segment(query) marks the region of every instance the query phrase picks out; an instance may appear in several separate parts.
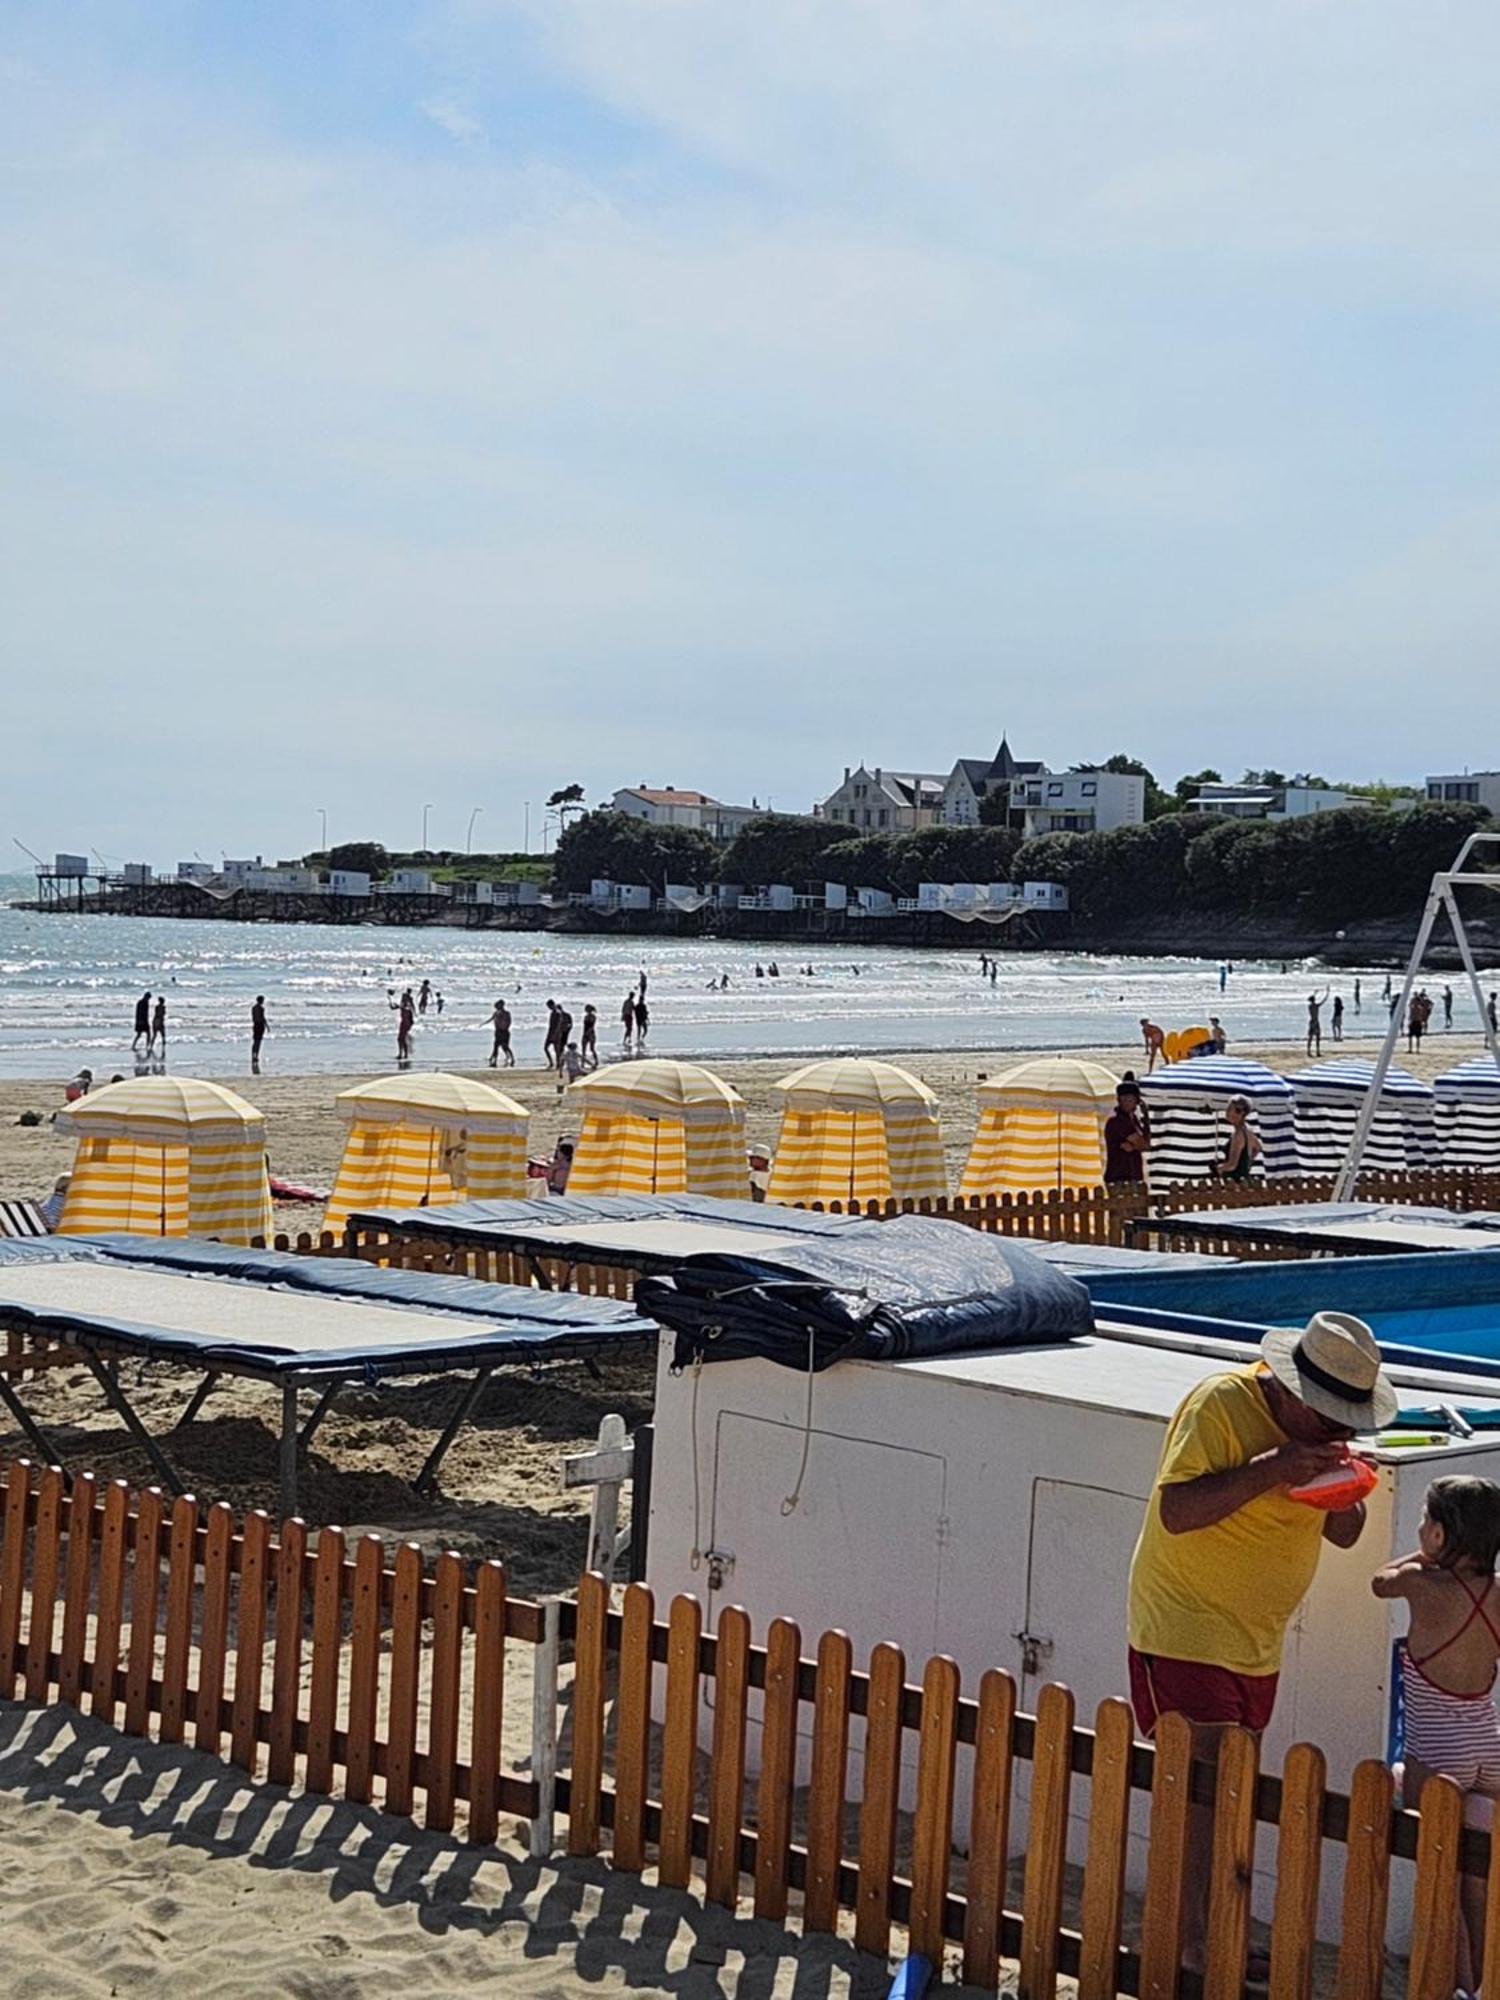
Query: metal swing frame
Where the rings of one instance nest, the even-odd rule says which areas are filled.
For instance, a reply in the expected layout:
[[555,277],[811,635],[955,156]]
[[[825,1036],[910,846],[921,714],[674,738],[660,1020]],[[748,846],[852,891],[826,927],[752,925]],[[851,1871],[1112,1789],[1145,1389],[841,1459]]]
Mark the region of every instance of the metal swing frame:
[[1455,892],[1464,886],[1500,891],[1500,873],[1472,872],[1468,866],[1472,853],[1480,847],[1500,848],[1500,830],[1473,832],[1464,842],[1450,870],[1435,873],[1405,974],[1398,1003],[1392,1008],[1381,1050],[1338,1176],[1333,1198],[1342,1203],[1354,1200],[1364,1154],[1404,1022],[1409,1018],[1410,1001],[1440,915],[1446,911],[1478,1013],[1485,1042],[1491,1057],[1500,1072],[1500,1038],[1492,1025]]

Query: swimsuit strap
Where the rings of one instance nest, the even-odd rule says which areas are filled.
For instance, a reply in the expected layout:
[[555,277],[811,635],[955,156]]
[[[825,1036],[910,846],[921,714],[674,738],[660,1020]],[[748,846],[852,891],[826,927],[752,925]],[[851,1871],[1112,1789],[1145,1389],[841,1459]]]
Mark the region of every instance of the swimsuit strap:
[[1421,1658],[1409,1653],[1413,1666],[1420,1669],[1446,1652],[1463,1637],[1477,1618],[1483,1620],[1495,1644],[1500,1648],[1500,1634],[1485,1608],[1485,1598],[1489,1585],[1476,1595],[1462,1577],[1455,1575],[1454,1579],[1470,1599],[1471,1609],[1461,1625],[1447,1638]]

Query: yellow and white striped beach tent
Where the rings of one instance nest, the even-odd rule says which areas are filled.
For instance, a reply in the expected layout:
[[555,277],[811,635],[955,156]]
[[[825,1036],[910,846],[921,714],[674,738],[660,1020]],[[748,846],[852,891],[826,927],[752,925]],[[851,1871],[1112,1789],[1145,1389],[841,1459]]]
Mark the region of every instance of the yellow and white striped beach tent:
[[78,1138],[74,1167],[58,1230],[67,1235],[115,1232],[170,1237],[200,1234],[241,1245],[272,1230],[272,1211],[265,1159],[264,1115],[224,1086],[187,1078],[152,1076],[123,1081],[94,1091],[58,1114],[56,1128]]
[[611,1195],[690,1192],[728,1199],[749,1197],[749,1173],[745,1139],[745,1104],[737,1092],[710,1071],[695,1064],[662,1058],[613,1066],[572,1084],[568,1094],[579,1101],[584,1115],[567,1184],[569,1194]]
[[963,1199],[978,1199],[1007,1192],[1058,1187],[1091,1187],[1102,1183],[1104,1168],[1103,1126],[1114,1106],[1117,1077],[1100,1065],[1066,1055],[1031,1059],[978,1086],[980,1117],[958,1192]]
[[517,1199],[527,1193],[526,1162],[529,1114],[525,1107],[492,1086],[456,1075],[412,1072],[379,1079],[338,1094],[336,1104],[351,1126],[324,1220],[324,1229],[340,1230],[350,1212],[363,1207],[434,1207],[461,1199]]
[[937,1097],[922,1081],[898,1066],[872,1059],[841,1058],[814,1063],[785,1077],[775,1086],[783,1100],[781,1127],[767,1194],[767,1200],[787,1204],[937,1199],[947,1192]]

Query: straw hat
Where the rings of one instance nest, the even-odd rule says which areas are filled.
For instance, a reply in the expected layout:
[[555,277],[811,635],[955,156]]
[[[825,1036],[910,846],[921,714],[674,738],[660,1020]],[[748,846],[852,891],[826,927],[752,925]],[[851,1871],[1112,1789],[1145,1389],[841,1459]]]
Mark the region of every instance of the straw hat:
[[1379,1429],[1395,1420],[1400,1401],[1380,1365],[1380,1351],[1370,1328],[1357,1317],[1334,1311],[1315,1312],[1304,1329],[1272,1329],[1263,1337],[1261,1354],[1280,1386],[1318,1414],[1360,1433]]

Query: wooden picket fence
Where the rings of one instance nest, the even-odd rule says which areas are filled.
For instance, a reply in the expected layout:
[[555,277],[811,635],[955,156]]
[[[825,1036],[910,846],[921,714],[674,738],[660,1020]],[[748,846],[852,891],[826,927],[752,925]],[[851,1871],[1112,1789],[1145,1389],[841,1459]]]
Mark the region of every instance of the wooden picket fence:
[[[566,1849],[638,1874],[653,1860],[662,1886],[700,1890],[707,1901],[814,1932],[849,1928],[859,1949],[884,1955],[901,1926],[911,1947],[934,1957],[955,1946],[966,1978],[993,1991],[1003,1959],[1019,1962],[1022,2000],[1053,1994],[1059,1974],[1076,1979],[1082,2000],[1125,1994],[1239,1996],[1243,1985],[1256,1825],[1276,1827],[1277,1874],[1269,1988],[1278,2000],[1311,2000],[1323,1844],[1346,1849],[1338,2000],[1379,2000],[1387,1970],[1384,1946],[1393,1860],[1415,1862],[1410,2000],[1450,2000],[1461,1867],[1487,1877],[1491,1919],[1485,1980],[1500,1983],[1500,1846],[1462,1824],[1462,1797],[1445,1779],[1429,1785],[1421,1815],[1393,1809],[1391,1772],[1377,1761],[1358,1767],[1349,1797],[1327,1791],[1322,1753],[1297,1745],[1278,1777],[1259,1772],[1254,1738],[1227,1731],[1216,1767],[1192,1763],[1187,1726],[1168,1717],[1154,1749],[1136,1743],[1128,1705],[1111,1698],[1083,1728],[1066,1687],[1044,1687],[1034,1716],[1019,1712],[1014,1680],[994,1670],[966,1697],[951,1659],[932,1658],[912,1684],[900,1649],[878,1644],[861,1672],[844,1633],[824,1632],[807,1658],[797,1626],[778,1619],[756,1646],[745,1612],[729,1607],[706,1636],[697,1599],[678,1597],[661,1623],[649,1588],[632,1584],[617,1609],[601,1576],[582,1578],[576,1603],[538,1605],[509,1598],[502,1566],[440,1555],[429,1571],[417,1549],[362,1537],[351,1559],[340,1530],[324,1529],[313,1552],[300,1521],[274,1535],[266,1518],[159,1496],[16,1462],[7,1470],[0,1552],[0,1696],[77,1707],[128,1733],[196,1747],[265,1778],[414,1818],[419,1791],[426,1827],[452,1831],[462,1802],[470,1841],[494,1843],[502,1813],[530,1819],[534,1855],[551,1851],[554,1811],[567,1813]],[[1185,1866],[1198,1806],[1211,1817],[1210,1957],[1202,1981],[1181,1975]],[[506,1640],[532,1645],[532,1745],[528,1775],[504,1768],[503,1724],[520,1676]],[[1018,1906],[1006,1887],[1017,1766],[1030,1765],[1030,1819]],[[1148,1837],[1144,1901],[1136,1920],[1125,1893],[1127,1846],[1136,1801]],[[1070,1911],[1069,1815],[1082,1781],[1089,1783],[1086,1861]],[[557,1638],[574,1653],[567,1769],[558,1772]],[[753,1703],[759,1706],[760,1770],[751,1778],[746,1743]],[[797,1747],[811,1713],[809,1783],[797,1787]],[[901,1811],[903,1766],[916,1747],[914,1809]],[[851,1733],[863,1722],[862,1783],[851,1786]],[[711,1743],[701,1748],[702,1694],[712,1683]],[[971,1802],[963,1825],[955,1818],[962,1774]]]

